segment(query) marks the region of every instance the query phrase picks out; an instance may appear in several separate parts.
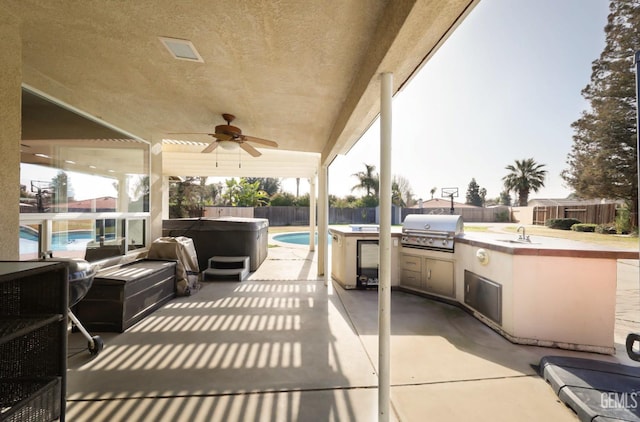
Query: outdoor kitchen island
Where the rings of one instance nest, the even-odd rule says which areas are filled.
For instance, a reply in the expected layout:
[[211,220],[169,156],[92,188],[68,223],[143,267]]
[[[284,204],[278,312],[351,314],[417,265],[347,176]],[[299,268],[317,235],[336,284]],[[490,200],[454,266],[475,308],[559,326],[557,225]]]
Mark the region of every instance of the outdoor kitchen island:
[[[609,354],[615,354],[614,338],[617,274],[617,259],[638,259],[638,251],[605,249],[580,242],[537,236],[520,241],[517,234],[482,232],[460,233],[453,236],[455,243],[451,252],[408,247],[403,240],[399,246],[396,238],[407,238],[393,226],[391,282],[393,288],[439,300],[464,308],[477,318],[514,343]],[[375,231],[357,231],[348,226],[333,226],[328,230],[332,237],[331,276],[345,288],[355,288],[357,276],[357,240],[378,240],[379,233]]]
[[615,355],[614,339],[617,273],[617,259],[638,259],[638,251],[604,249],[598,246],[569,240],[537,236],[520,241],[515,235],[493,233],[465,233],[456,240],[456,300],[484,322],[514,343],[527,344]]

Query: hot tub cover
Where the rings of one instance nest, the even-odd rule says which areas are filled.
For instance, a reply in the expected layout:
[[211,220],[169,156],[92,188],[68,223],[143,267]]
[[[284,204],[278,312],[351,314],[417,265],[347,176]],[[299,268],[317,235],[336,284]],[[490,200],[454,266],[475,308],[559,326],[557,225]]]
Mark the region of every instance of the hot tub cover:
[[177,260],[176,269],[176,294],[179,296],[187,296],[193,293],[197,290],[199,272],[198,259],[192,238],[182,236],[177,237],[161,237],[153,241],[148,253],[148,259],[168,259]]

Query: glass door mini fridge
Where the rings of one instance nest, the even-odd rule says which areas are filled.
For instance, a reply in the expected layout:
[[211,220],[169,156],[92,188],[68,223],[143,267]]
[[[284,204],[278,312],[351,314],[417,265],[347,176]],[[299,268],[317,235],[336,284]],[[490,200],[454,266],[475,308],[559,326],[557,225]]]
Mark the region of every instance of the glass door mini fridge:
[[377,288],[378,284],[379,254],[379,244],[378,240],[357,240],[357,275],[356,288],[363,289],[373,287]]

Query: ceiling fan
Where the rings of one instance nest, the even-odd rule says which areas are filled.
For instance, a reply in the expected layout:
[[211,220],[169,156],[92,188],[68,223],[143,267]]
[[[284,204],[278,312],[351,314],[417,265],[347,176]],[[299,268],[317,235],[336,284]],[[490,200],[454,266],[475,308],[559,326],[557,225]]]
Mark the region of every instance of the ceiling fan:
[[225,113],[221,115],[227,124],[223,125],[216,125],[214,133],[193,132],[189,133],[178,133],[181,134],[206,134],[216,139],[201,151],[204,153],[210,153],[219,146],[229,150],[234,149],[238,146],[254,157],[258,157],[262,154],[249,143],[253,143],[276,148],[279,146],[276,142],[247,135],[243,135],[240,128],[231,125],[231,122],[235,119],[235,115]]

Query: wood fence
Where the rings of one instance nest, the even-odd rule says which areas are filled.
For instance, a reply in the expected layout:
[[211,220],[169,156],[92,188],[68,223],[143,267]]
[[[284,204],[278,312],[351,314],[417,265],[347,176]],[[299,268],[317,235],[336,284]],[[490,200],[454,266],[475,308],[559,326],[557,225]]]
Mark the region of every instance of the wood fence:
[[[230,216],[263,218],[268,219],[270,226],[301,226],[309,224],[309,207],[281,206],[269,206],[267,207],[205,207],[204,216],[210,218],[226,217]],[[597,204],[593,205],[541,206],[533,207],[533,224],[543,225],[549,218],[574,218],[584,223],[607,224],[615,221],[617,204]],[[496,207],[482,208],[461,207],[454,209],[454,214],[462,216],[464,222],[511,222],[511,209],[505,205]],[[329,224],[377,224],[376,208],[329,208]],[[395,223],[400,224],[408,214],[450,214],[450,208],[401,208],[400,213],[400,220]]]
[[[277,206],[270,206],[268,207],[258,207],[254,209],[254,217],[269,219],[269,226],[286,226],[309,225],[309,207]],[[329,208],[329,224],[374,224],[376,219],[375,212],[375,208]]]
[[617,204],[613,203],[607,204],[577,205],[553,206],[536,206],[533,210],[533,224],[544,225],[548,219],[567,218],[573,218],[578,220],[583,223],[594,224],[607,224],[615,222]]
[[[204,216],[210,218],[226,217],[230,216],[263,218],[268,219],[270,226],[301,226],[309,224],[309,207],[281,206],[269,206],[267,207],[246,208],[224,207],[205,207]],[[333,208],[329,208],[329,224],[376,224],[378,220],[376,208]],[[494,207],[490,208],[454,208],[454,214],[462,215],[464,222],[487,222],[506,221],[509,215],[509,207]],[[411,208],[401,208],[394,224],[400,224],[408,214],[450,214],[450,208],[425,208],[421,209]]]
[[254,218],[254,207],[224,207],[204,206],[204,217],[209,218],[231,217],[235,217]]

